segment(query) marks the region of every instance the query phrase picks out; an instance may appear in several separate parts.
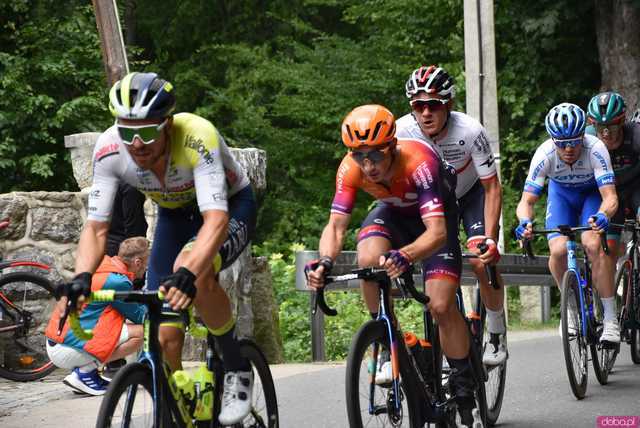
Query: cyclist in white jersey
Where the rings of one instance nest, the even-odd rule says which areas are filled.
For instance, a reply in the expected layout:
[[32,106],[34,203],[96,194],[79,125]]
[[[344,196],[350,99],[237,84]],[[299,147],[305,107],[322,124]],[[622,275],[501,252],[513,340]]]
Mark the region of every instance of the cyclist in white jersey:
[[467,236],[467,247],[478,254],[477,245],[485,240],[489,247],[489,251],[470,261],[475,274],[479,281],[482,298],[487,310],[488,328],[490,339],[483,356],[484,363],[491,365],[501,364],[508,356],[506,342],[506,325],[504,317],[504,296],[502,279],[498,273],[499,289],[490,288],[484,265],[497,263],[500,257],[497,247],[498,234],[502,200],[502,192],[494,159],[484,127],[472,117],[460,112],[452,111],[455,92],[453,78],[442,68],[432,65],[414,70],[406,84],[406,94],[410,101],[412,112],[397,120],[397,137],[402,138],[411,138],[423,141],[435,148],[445,160],[455,168],[457,177],[456,194],[460,208],[460,218]]
[[189,113],[172,114],[176,102],[172,85],[153,73],[130,73],[114,84],[109,95],[111,111],[117,122],[99,137],[94,150],[94,176],[88,204],[88,217],[81,234],[76,261],[76,277],[64,288],[71,301],[82,301],[89,291],[91,277],[103,255],[114,199],[119,182],[127,182],[159,205],[155,235],[149,261],[147,289],[163,288],[166,292],[166,302],[159,337],[164,357],[173,371],[181,368],[181,353],[184,340],[184,326],[180,312],[193,304],[219,345],[225,362],[224,392],[219,422],[226,426],[241,422],[250,410],[253,384],[253,374],[248,360],[240,354],[239,344],[235,335],[235,323],[227,294],[218,282],[218,272],[231,264],[247,245],[255,229],[256,203],[246,172],[232,157],[222,137],[211,123],[205,119]]
[[[550,110],[545,119],[546,128],[551,138],[538,147],[533,157],[522,195],[516,211],[519,223],[515,231],[517,239],[530,239],[534,206],[543,191],[545,178],[549,178],[549,187],[545,228],[555,228],[559,225],[573,226],[590,224],[593,230],[582,233],[581,240],[591,263],[596,287],[602,299],[605,313],[604,328],[600,340],[615,343],[620,341],[619,325],[615,320],[614,282],[613,277],[614,263],[610,257],[606,257],[601,246],[599,234],[606,232],[611,217],[616,213],[618,202],[615,186],[615,179],[608,151],[604,143],[594,136],[584,134],[586,119],[584,111],[575,104],[563,103]],[[566,237],[557,233],[548,235],[548,241],[550,253],[549,268],[559,288],[564,273],[567,269]]]

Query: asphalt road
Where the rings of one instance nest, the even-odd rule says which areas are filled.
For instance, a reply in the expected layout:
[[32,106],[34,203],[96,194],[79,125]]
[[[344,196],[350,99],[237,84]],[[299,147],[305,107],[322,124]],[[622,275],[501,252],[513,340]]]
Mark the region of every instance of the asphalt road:
[[[569,388],[560,340],[556,332],[536,332],[510,335],[510,355],[505,398],[498,427],[595,427],[597,415],[640,415],[640,367],[631,362],[627,345],[623,345],[608,385],[601,387],[590,368],[587,397],[579,401],[574,398]],[[347,426],[344,402],[344,364],[289,364],[272,366],[277,390],[282,428],[339,428]],[[22,384],[0,380],[0,427],[15,428],[63,427],[76,428],[93,427],[100,399],[75,396],[61,382],[64,372],[57,372],[43,381]]]

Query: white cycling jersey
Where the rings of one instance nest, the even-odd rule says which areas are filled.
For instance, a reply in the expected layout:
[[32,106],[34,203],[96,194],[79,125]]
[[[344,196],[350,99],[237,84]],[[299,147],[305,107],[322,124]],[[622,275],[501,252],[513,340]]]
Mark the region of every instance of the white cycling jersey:
[[396,121],[396,137],[401,138],[412,138],[428,143],[437,150],[444,160],[455,168],[457,176],[456,196],[459,200],[471,189],[478,179],[489,179],[497,174],[495,162],[485,130],[479,121],[464,113],[452,111],[450,115],[447,126],[447,132],[444,138],[435,142],[423,133],[414,117],[410,112]]
[[590,190],[602,186],[615,184],[615,178],[608,151],[604,143],[596,137],[585,134],[580,156],[574,163],[570,165],[562,161],[558,155],[555,144],[552,139],[546,140],[536,151],[532,159],[529,172],[525,184],[524,191],[538,195],[542,193],[546,176],[562,187],[570,188],[577,191]]
[[115,125],[106,130],[99,138],[94,149],[93,160],[93,181],[88,204],[88,220],[108,221],[112,212],[113,201],[120,181],[126,182],[140,191],[159,205],[166,208],[177,208],[190,205],[197,201],[200,211],[210,210],[214,209],[228,211],[227,199],[249,184],[248,176],[242,167],[232,156],[223,138],[212,124],[205,119],[191,113],[181,113],[173,116],[173,123],[170,129],[170,140],[169,159],[165,176],[162,181],[150,170],[143,170],[137,166],[119,136]]

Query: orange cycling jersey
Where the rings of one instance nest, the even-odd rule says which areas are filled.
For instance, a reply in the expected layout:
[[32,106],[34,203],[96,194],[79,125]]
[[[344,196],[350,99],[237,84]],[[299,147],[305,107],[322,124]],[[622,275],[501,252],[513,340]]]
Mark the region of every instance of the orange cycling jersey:
[[378,200],[387,204],[402,215],[414,215],[419,216],[423,219],[436,216],[444,216],[447,205],[451,203],[451,196],[455,202],[455,174],[440,157],[434,149],[416,140],[404,139],[398,139],[397,147],[394,154],[395,158],[392,164],[392,178],[389,186],[368,180],[349,152],[343,159],[336,176],[336,191],[332,205],[331,212],[346,215],[350,214],[354,206],[356,194],[359,188],[370,194]]

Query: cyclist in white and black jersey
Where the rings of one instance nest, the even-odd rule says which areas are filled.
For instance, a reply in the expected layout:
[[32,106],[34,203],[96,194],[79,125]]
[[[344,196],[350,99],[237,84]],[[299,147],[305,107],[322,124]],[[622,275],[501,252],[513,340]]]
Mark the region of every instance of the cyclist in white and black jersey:
[[481,295],[487,310],[488,329],[492,346],[486,346],[483,358],[484,364],[499,365],[507,358],[506,336],[506,326],[504,318],[504,296],[502,280],[498,273],[499,290],[491,288],[483,264],[496,264],[500,257],[497,245],[502,199],[502,192],[494,159],[484,127],[472,117],[460,112],[452,111],[455,92],[453,78],[442,68],[432,65],[414,70],[406,84],[406,94],[410,101],[412,112],[397,120],[397,136],[401,138],[411,138],[423,141],[435,148],[447,162],[455,168],[457,176],[456,194],[460,208],[460,218],[468,239],[466,247],[477,253],[477,245],[486,240],[489,250],[478,259],[472,259],[471,264],[481,286]]
[[94,150],[94,176],[88,204],[88,215],[79,242],[75,269],[77,276],[63,289],[72,301],[80,300],[90,292],[91,277],[103,257],[106,237],[118,183],[125,182],[136,188],[159,205],[157,221],[148,267],[147,289],[165,288],[166,299],[159,335],[164,358],[172,370],[180,369],[184,332],[183,318],[179,312],[193,304],[219,346],[225,363],[224,392],[219,420],[223,426],[238,424],[249,412],[252,404],[253,374],[249,361],[241,353],[235,333],[235,321],[228,296],[218,281],[218,272],[231,264],[248,244],[255,228],[257,206],[246,172],[231,156],[223,138],[209,121],[196,115],[187,113],[173,114],[176,101],[172,85],[153,73],[130,73],[114,84],[109,95],[109,107],[117,122],[100,136]]
[[[593,230],[582,233],[580,238],[591,262],[595,285],[602,299],[604,310],[604,327],[600,340],[613,343],[620,343],[620,332],[615,316],[614,283],[613,277],[614,263],[610,257],[606,257],[601,246],[599,234],[606,232],[610,220],[617,210],[618,200],[615,188],[615,179],[608,151],[603,142],[593,136],[584,134],[586,119],[584,111],[575,104],[563,103],[550,110],[545,119],[546,128],[551,138],[545,141],[535,152],[516,213],[520,223],[515,231],[517,239],[530,239],[534,207],[544,188],[545,178],[549,179],[546,221],[545,228],[551,229],[561,225],[577,226],[590,224]],[[559,288],[567,265],[566,237],[557,233],[547,235],[550,253],[549,268]]]

